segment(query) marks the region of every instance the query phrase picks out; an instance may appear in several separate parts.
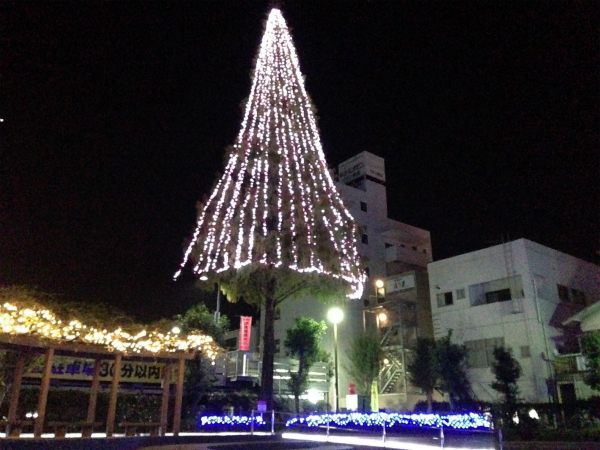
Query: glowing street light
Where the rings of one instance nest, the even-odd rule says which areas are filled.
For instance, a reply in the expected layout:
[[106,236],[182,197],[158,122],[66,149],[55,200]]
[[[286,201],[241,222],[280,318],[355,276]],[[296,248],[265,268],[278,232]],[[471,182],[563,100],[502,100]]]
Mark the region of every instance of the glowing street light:
[[384,280],[380,279],[376,279],[378,280],[375,280],[376,293],[377,303],[381,303],[385,301],[385,284]]
[[339,413],[339,379],[338,356],[338,346],[337,329],[337,325],[343,320],[344,316],[343,310],[338,307],[333,307],[328,311],[327,316],[328,320],[334,325],[334,354],[335,376],[335,411]]

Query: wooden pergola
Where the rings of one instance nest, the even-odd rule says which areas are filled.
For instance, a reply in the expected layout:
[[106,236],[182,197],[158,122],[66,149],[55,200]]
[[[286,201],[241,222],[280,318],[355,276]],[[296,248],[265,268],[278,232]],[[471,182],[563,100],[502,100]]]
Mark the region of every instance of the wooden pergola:
[[18,422],[17,414],[21,387],[28,357],[32,354],[44,354],[44,363],[37,409],[37,416],[34,421],[34,437],[41,437],[44,428],[48,395],[52,370],[53,359],[55,355],[74,355],[94,359],[94,369],[89,398],[86,422],[90,424],[96,422],[96,405],[100,382],[101,359],[114,358],[114,370],[111,381],[108,410],[106,421],[106,436],[110,437],[114,435],[118,391],[123,358],[134,361],[149,360],[166,363],[162,376],[162,397],[159,434],[164,436],[167,430],[167,423],[172,366],[178,367],[172,433],[176,436],[180,433],[185,361],[194,358],[197,351],[183,352],[143,353],[125,354],[97,344],[71,343],[57,343],[25,335],[0,334],[0,349],[16,352],[19,356],[14,375],[7,421],[9,425]]

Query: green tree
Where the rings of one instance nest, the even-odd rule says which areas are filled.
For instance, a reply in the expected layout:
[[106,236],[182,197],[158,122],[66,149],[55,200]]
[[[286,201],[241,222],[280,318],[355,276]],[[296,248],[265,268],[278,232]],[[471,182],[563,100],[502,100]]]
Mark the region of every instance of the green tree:
[[370,395],[373,382],[378,378],[383,358],[383,351],[379,337],[375,334],[367,333],[358,336],[354,338],[349,349],[346,353],[348,358],[349,364],[346,368],[349,374],[355,381],[358,393],[362,395]]
[[[206,358],[198,352],[193,359],[187,361],[185,366],[183,407],[187,417],[194,421],[198,413],[200,400],[203,394],[208,391],[215,381],[212,372],[211,360]],[[179,323],[182,333],[188,333],[197,330],[212,337],[219,345],[224,346],[225,336],[230,327],[228,318],[224,315],[219,318],[218,322],[215,322],[215,317],[205,304],[199,303],[186,311],[184,314],[175,316],[175,320]]]
[[433,339],[427,338],[418,338],[416,346],[411,356],[411,360],[407,366],[409,381],[416,387],[420,388],[425,392],[427,399],[428,412],[432,412],[432,406],[433,392],[438,383],[439,376],[439,372],[436,354],[436,343]]
[[464,346],[451,343],[452,330],[448,335],[438,340],[435,347],[436,354],[435,358],[441,387],[444,392],[448,393],[451,410],[455,410],[459,404],[464,404],[472,400],[470,384],[466,372],[466,360],[467,352]]
[[224,315],[220,316],[219,321],[215,322],[214,317],[214,313],[210,311],[205,304],[200,303],[187,310],[184,314],[174,316],[175,320],[179,323],[183,333],[188,333],[194,330],[198,330],[212,337],[220,346],[224,346],[225,334],[230,330],[230,323],[228,318]]
[[198,221],[181,265],[182,270],[189,260],[194,262],[193,272],[210,287],[217,282],[229,301],[236,302],[241,299],[264,310],[263,348],[260,398],[272,409],[273,401],[273,366],[275,350],[274,328],[275,312],[286,299],[308,295],[329,298],[347,295],[360,299],[365,278],[356,246],[357,226],[342,201],[328,168],[323,154],[312,103],[306,92],[289,32],[280,11],[274,8],[269,15],[256,62],[250,95],[246,103],[242,127],[234,144],[227,152],[225,169],[208,198],[198,205]]
[[508,412],[512,411],[518,400],[519,390],[517,382],[520,377],[522,372],[520,364],[512,355],[510,351],[504,347],[496,347],[493,352],[495,359],[491,366],[491,370],[495,377],[495,381],[491,383],[491,387],[502,395],[505,404]]
[[290,374],[289,386],[294,396],[296,413],[300,414],[300,402],[299,397],[307,389],[309,369],[312,365],[324,358],[324,352],[321,346],[321,339],[327,328],[324,321],[317,322],[313,319],[305,317],[297,317],[295,325],[291,328],[287,330],[284,345],[289,351],[291,356],[298,358],[298,372]]
[[593,389],[600,390],[600,331],[595,331],[584,334],[581,341],[582,345],[582,353],[586,358],[589,371],[585,375],[584,382]]

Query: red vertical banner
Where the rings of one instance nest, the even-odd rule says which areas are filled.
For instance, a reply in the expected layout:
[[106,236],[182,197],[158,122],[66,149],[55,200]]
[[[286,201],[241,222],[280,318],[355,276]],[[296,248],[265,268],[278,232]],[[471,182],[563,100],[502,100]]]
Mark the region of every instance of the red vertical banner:
[[239,341],[239,350],[245,351],[249,351],[251,331],[252,317],[248,316],[241,316],[240,328]]

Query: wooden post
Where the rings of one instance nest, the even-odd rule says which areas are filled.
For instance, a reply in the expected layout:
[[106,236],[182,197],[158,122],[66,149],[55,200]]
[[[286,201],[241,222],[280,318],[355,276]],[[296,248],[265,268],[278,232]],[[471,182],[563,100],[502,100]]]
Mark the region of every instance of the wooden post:
[[114,430],[118,389],[120,378],[122,358],[122,354],[118,352],[115,356],[113,377],[112,378],[108,412],[106,427],[106,437],[112,437]]
[[89,400],[87,416],[87,422],[95,422],[96,407],[97,401],[97,396],[99,388],[99,377],[101,366],[101,358],[96,356],[94,364],[94,371]]
[[8,418],[8,422],[13,422],[16,420],[19,400],[20,391],[25,365],[26,357],[23,353],[19,357],[16,367],[12,387],[11,398],[9,410],[7,420]]
[[54,347],[49,347],[46,352],[46,355],[44,369],[40,387],[40,392],[38,402],[37,412],[38,416],[35,420],[34,429],[34,437],[40,438],[42,434],[45,417],[45,413],[50,382],[51,373],[53,356],[54,356]]
[[168,412],[169,400],[171,372],[172,363],[170,360],[165,366],[163,374],[163,381],[162,379],[163,387],[161,413],[160,421],[161,425],[160,434],[161,436],[165,436],[167,431],[168,419]]
[[180,355],[178,363],[178,377],[176,391],[176,396],[174,410],[173,433],[174,436],[178,436],[180,431],[181,419],[182,400],[183,394],[183,386],[185,366],[185,358]]

